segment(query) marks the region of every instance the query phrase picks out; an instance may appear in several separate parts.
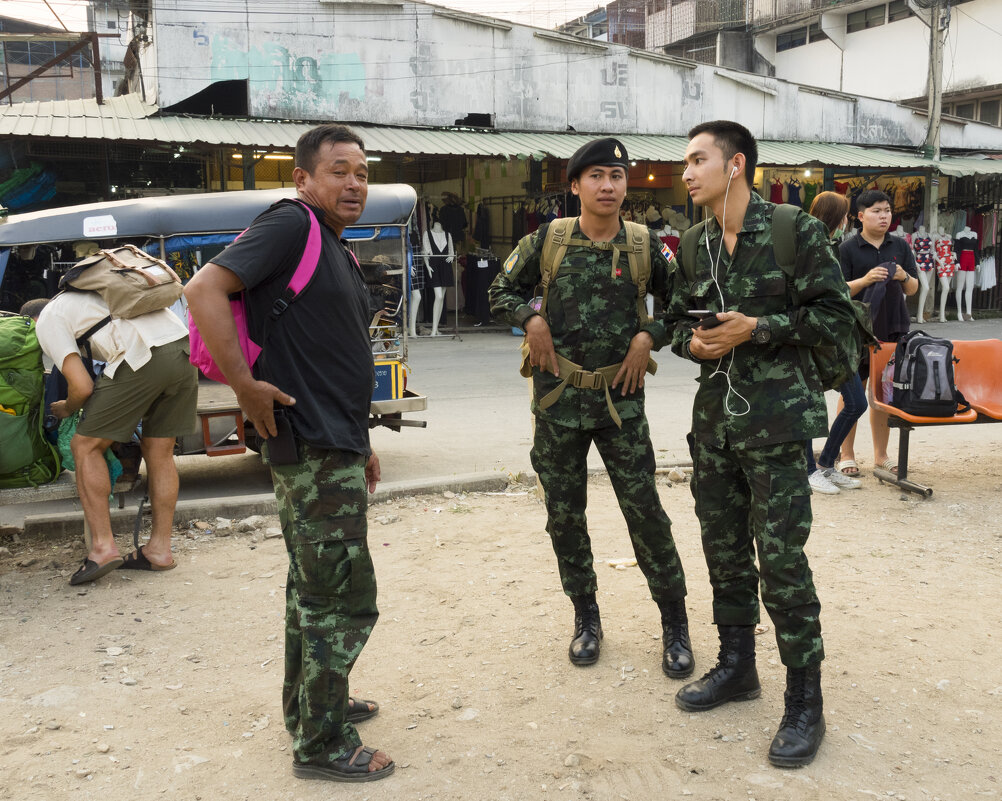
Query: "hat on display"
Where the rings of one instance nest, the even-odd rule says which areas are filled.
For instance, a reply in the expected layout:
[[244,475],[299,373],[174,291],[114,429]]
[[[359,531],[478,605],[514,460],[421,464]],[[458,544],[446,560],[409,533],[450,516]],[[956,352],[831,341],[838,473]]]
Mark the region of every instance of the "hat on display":
[[567,166],[567,177],[569,181],[577,179],[585,168],[592,166],[620,167],[628,171],[629,161],[625,145],[613,138],[604,138],[591,141],[582,146],[571,156]]
[[80,240],[73,243],[73,249],[75,258],[80,259],[93,255],[99,252],[100,248],[96,242],[87,240]]

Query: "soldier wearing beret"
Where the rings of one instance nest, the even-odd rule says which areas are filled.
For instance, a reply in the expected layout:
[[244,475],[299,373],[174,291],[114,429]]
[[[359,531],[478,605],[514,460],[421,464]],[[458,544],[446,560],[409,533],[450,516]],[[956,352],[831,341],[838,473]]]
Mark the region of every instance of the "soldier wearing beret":
[[[581,200],[581,217],[549,224],[569,235],[562,257],[558,251],[551,266],[541,264],[547,245],[548,225],[520,240],[490,289],[491,314],[525,330],[523,375],[532,376],[535,429],[531,460],[543,487],[550,534],[564,591],[571,599],[576,614],[569,656],[573,665],[593,664],[599,657],[602,630],[596,597],[597,585],[586,521],[587,452],[594,442],[604,462],[627,524],[637,560],[661,612],[664,648],[662,666],[668,676],[684,679],[694,668],[687,623],[684,574],[654,480],[655,458],[644,409],[644,377],[654,367],[649,352],[668,344],[669,334],[661,320],[648,318],[639,281],[634,281],[635,262],[650,263],[648,290],[664,298],[675,255],[643,226],[623,223],[618,215],[627,190],[628,156],[623,143],[607,137],[587,143],[571,156],[567,170],[572,190]],[[553,267],[557,274],[548,284],[545,307],[539,311],[524,301]]]
[[[680,250],[683,267],[672,274],[667,320],[676,324],[671,350],[702,365],[689,438],[694,470],[691,486],[713,593],[713,619],[721,639],[718,662],[705,676],[678,691],[676,705],[687,711],[709,710],[728,702],[756,698],[762,693],[755,663],[755,626],[759,621],[759,592],[775,627],[780,658],[786,669],[785,713],[767,756],[780,768],[808,764],[814,757],[825,733],[819,668],[824,655],[819,617],[820,607],[804,548],[812,525],[811,494],[803,459],[803,441],[826,434],[826,408],[820,378],[805,348],[838,342],[851,336],[853,313],[842,273],[829,245],[827,228],[818,220],[801,211],[792,220],[796,256],[792,278],[777,261],[774,249],[773,206],[752,191],[758,148],[748,129],[730,121],[704,123],[690,131],[683,176],[693,202],[713,211],[707,222],[686,232]],[[693,327],[686,310],[711,310],[718,325]]]

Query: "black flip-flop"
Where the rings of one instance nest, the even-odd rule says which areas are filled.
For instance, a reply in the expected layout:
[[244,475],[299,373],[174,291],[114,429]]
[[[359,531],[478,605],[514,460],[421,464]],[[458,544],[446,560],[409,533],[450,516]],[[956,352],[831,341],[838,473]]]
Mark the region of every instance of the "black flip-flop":
[[346,717],[349,722],[356,723],[372,718],[379,713],[379,704],[375,701],[360,699],[349,697],[348,702],[348,706],[349,710]]
[[70,578],[69,584],[74,586],[89,582],[95,581],[110,572],[122,566],[125,561],[121,558],[114,558],[105,563],[100,565],[92,560],[85,558],[82,565]]
[[127,570],[137,570],[161,572],[173,569],[178,565],[173,559],[171,564],[166,566],[157,565],[149,561],[143,552],[142,548],[138,548],[137,550],[127,555],[124,560],[120,569]]

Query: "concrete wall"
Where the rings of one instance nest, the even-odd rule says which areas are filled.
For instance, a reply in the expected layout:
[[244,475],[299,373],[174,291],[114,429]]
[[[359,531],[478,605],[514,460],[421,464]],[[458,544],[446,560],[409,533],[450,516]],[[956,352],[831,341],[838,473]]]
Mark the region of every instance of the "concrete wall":
[[[929,50],[929,30],[921,20],[914,17],[849,34],[845,34],[845,13],[825,14],[823,27],[832,39],[813,43],[777,53],[774,60],[778,77],[845,92],[896,100],[922,96],[926,93]],[[949,32],[944,53],[944,92],[953,92],[1002,83],[1002,61],[994,56],[1002,43],[998,31],[1002,29],[1002,3],[997,0],[973,0],[952,8]],[[762,34],[759,39],[774,39],[775,33]]]
[[[146,98],[164,107],[177,103],[219,80],[247,80],[251,115],[273,119],[337,120],[397,125],[451,126],[470,113],[491,115],[497,129],[684,135],[691,126],[706,119],[729,118],[744,122],[758,137],[780,140],[826,141],[871,145],[918,146],[924,138],[924,122],[911,111],[886,102],[862,99],[857,102],[803,92],[795,84],[719,68],[678,64],[620,45],[552,39],[553,34],[525,26],[501,24],[486,18],[456,19],[418,1],[388,5],[292,0],[278,15],[271,0],[242,0],[196,24],[181,0],[157,0],[153,44],[142,54]],[[1002,148],[1002,130],[971,123],[944,130],[943,146]],[[881,75],[890,68],[885,60],[876,64]]]

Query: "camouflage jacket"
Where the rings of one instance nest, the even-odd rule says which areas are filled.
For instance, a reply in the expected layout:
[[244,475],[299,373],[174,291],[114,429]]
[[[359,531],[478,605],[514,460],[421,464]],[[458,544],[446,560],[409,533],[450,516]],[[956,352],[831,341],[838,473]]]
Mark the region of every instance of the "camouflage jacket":
[[[732,255],[720,248],[718,278],[725,302],[724,307],[711,275],[710,252],[715,260],[720,244],[720,227],[712,217],[699,240],[695,279],[690,286],[681,269],[671,274],[666,323],[674,326],[672,351],[698,362],[689,351],[692,331],[686,309],[735,310],[752,317],[765,317],[772,331],[769,344],[742,343],[719,362],[715,359],[703,362],[693,409],[692,431],[695,437],[722,447],[760,446],[823,436],[827,433],[827,412],[820,381],[810,359],[803,360],[800,347],[831,343],[849,336],[854,319],[847,288],[823,223],[804,212],[796,217],[796,266],[794,279],[790,282],[774,258],[771,223],[774,206],[753,193]],[[723,371],[728,371],[733,390],[728,398],[728,383]]]
[[[612,251],[570,245],[549,289],[546,312],[556,352],[587,370],[594,370],[621,362],[625,358],[632,338],[641,330],[649,331],[654,341],[653,349],[658,350],[669,342],[668,330],[662,320],[654,319],[641,327],[638,319],[636,286],[632,280],[626,253],[620,255],[616,275],[612,275]],[[536,311],[524,300],[534,296],[541,279],[540,258],[546,231],[546,225],[522,239],[489,289],[492,316],[520,329]],[[561,383],[559,378],[534,368],[532,412],[565,427],[591,429],[613,425],[603,391],[567,386],[555,404],[544,410],[539,409],[539,400]],[[665,300],[668,273],[675,269],[674,254],[651,233],[651,274],[647,291]],[[619,416],[624,420],[643,415],[643,389],[623,398],[620,385],[611,394]],[[622,227],[613,242],[626,244],[626,229]],[[571,236],[587,239],[576,224]]]

